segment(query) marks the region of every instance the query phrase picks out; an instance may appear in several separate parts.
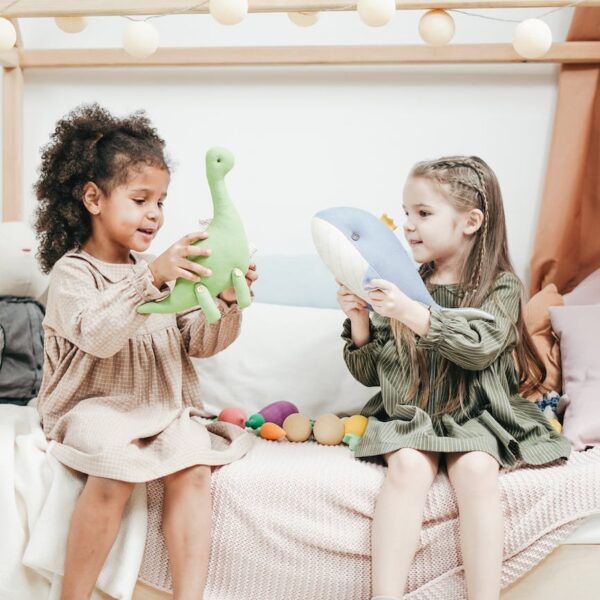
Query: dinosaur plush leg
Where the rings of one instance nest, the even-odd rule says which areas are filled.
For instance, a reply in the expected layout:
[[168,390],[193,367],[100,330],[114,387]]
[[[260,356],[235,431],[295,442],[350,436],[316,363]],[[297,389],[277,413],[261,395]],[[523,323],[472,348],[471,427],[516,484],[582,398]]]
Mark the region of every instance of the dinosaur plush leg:
[[217,322],[220,318],[221,314],[215,302],[207,288],[203,284],[199,284],[193,287],[199,305],[205,315],[206,320],[210,324]]
[[240,269],[236,268],[232,272],[233,287],[234,287],[239,308],[243,309],[247,307],[251,304],[251,297],[249,288],[244,275]]

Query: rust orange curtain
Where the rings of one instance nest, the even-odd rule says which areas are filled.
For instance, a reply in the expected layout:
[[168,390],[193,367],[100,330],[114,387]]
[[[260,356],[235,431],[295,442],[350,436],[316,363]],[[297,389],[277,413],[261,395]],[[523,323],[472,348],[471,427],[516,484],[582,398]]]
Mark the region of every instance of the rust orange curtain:
[[[586,65],[564,65],[560,71],[554,129],[534,247],[530,265],[530,291],[532,295],[549,283],[555,283],[560,293],[567,293],[580,281],[600,266],[600,64]],[[600,8],[583,8],[575,9],[567,41],[600,41]]]

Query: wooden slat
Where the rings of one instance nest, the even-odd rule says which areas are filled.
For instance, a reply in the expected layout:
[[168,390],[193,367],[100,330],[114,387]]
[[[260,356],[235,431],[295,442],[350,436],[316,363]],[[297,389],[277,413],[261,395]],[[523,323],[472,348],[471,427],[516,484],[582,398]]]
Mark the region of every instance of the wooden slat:
[[369,65],[420,64],[476,64],[532,62],[547,63],[600,63],[600,42],[566,42],[554,44],[547,55],[534,61],[527,61],[516,54],[511,44],[483,44],[449,45],[441,48],[421,45],[305,46],[261,47],[163,48],[147,59],[134,59],[120,49],[23,50],[19,52],[21,68],[44,68],[145,67],[267,65],[282,66],[305,65]]
[[[208,1],[201,6],[193,0],[21,0],[15,4],[14,0],[3,0],[0,4],[0,9],[5,17],[43,17],[87,15],[92,16],[125,15],[142,15],[175,13],[186,14],[208,12]],[[573,0],[396,0],[397,10],[409,9],[454,8],[458,9],[489,8],[558,7],[573,5]],[[347,0],[249,0],[249,12],[323,11],[332,10],[355,10],[355,3]],[[600,6],[600,0],[581,0],[577,6]]]
[[2,163],[3,175],[3,221],[9,221],[19,220],[23,218],[23,73],[21,68],[4,69],[3,112],[3,159]]

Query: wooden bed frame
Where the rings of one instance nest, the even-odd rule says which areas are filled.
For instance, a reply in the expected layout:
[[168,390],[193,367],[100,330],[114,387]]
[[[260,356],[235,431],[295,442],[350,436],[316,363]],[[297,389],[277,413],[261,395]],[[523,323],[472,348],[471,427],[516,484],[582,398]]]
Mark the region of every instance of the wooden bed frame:
[[[528,61],[518,56],[510,44],[452,44],[442,47],[414,45],[325,46],[162,48],[147,59],[133,59],[120,49],[27,50],[23,47],[18,27],[17,18],[71,16],[109,16],[208,13],[208,4],[186,0],[25,0],[18,1],[0,0],[1,16],[11,19],[17,30],[17,43],[14,49],[0,53],[0,63],[4,72],[2,128],[3,132],[3,221],[23,219],[23,107],[24,73],[27,69],[75,68],[249,66],[342,65],[454,64],[543,63],[600,63],[600,42],[576,42],[554,43],[548,54],[540,59]],[[501,600],[561,600],[567,597],[585,600],[596,598],[600,589],[600,545],[561,545],[535,568],[503,591]],[[398,10],[549,7],[564,7],[574,5],[573,0],[396,0]],[[355,10],[355,5],[345,0],[249,0],[249,11],[256,12],[323,11]],[[134,600],[166,600],[169,595],[138,582]],[[580,0],[576,6],[600,6],[600,0]]]

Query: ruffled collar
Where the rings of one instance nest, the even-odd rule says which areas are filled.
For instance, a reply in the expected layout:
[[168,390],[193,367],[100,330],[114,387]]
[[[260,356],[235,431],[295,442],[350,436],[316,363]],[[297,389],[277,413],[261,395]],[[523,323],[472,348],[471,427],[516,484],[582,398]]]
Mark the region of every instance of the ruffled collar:
[[126,277],[129,273],[139,265],[148,263],[146,255],[130,252],[133,263],[111,263],[103,261],[97,258],[84,250],[80,249],[68,252],[67,256],[75,257],[84,260],[94,267],[97,271],[101,273],[104,278],[113,283],[120,281]]

